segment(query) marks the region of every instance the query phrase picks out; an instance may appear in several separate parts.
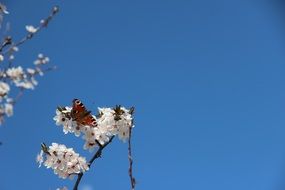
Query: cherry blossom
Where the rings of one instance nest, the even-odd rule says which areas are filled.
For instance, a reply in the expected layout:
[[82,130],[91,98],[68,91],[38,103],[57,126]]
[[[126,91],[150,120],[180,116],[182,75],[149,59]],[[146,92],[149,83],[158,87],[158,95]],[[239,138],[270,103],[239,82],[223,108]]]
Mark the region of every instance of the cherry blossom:
[[45,56],[44,55],[40,53],[39,55],[38,53],[38,57],[34,62],[35,65],[39,65],[46,64],[50,61],[49,57]]
[[36,33],[38,29],[31,25],[27,25],[26,28],[26,30],[30,33]]
[[43,164],[45,167],[53,169],[55,174],[57,174],[59,177],[64,179],[71,176],[72,175],[87,171],[89,168],[85,158],[80,156],[79,154],[74,152],[73,148],[67,148],[65,145],[56,143],[52,143],[52,145],[48,147],[46,147],[43,143],[41,152],[37,155],[37,159],[35,160],[39,163],[39,167]]

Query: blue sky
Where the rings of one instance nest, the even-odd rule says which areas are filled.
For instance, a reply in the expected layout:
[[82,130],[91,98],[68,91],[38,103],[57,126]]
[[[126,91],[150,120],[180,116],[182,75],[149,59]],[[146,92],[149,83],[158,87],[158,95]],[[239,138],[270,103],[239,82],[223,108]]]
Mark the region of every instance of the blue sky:
[[[125,0],[93,1],[74,1],[37,0],[15,1],[11,0],[7,4],[10,14],[5,18],[11,22],[12,35],[17,38],[25,34],[25,25],[31,24],[35,25],[48,14],[53,5],[60,5],[60,13],[49,26],[31,41],[27,42],[16,56],[15,63],[28,67],[40,52],[50,56],[51,64],[59,66],[57,70],[48,74],[39,80],[40,84],[33,92],[27,92],[15,108],[15,116],[7,120],[4,126],[0,128],[0,138],[4,144],[0,148],[0,190],[28,189],[33,190],[43,189],[52,190],[65,185],[71,189],[75,181],[58,179],[51,170],[39,168],[35,162],[35,156],[39,151],[41,142],[51,143],[56,142],[65,144],[88,158],[93,155],[82,149],[84,141],[71,135],[64,135],[52,120],[57,105],[70,105],[73,98],[80,98],[93,113],[98,106],[112,106],[118,104],[136,107],[135,126],[133,139],[134,153],[134,173],[138,183],[137,190],[155,189],[230,190],[283,190],[285,174],[285,51],[284,4],[280,1],[216,0],[178,0],[174,1],[162,0],[129,1]],[[103,156],[83,178],[81,187],[88,186],[94,189],[129,189],[129,179],[127,173],[127,145],[116,140],[104,151]]]

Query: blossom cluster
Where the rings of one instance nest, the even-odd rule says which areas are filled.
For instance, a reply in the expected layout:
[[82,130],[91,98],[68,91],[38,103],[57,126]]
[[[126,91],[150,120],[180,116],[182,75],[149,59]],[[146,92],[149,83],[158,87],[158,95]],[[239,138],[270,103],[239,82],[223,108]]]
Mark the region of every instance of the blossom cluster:
[[[0,67],[0,124],[2,124],[4,120],[4,116],[8,116],[9,117],[13,115],[13,107],[15,103],[21,94],[24,90],[33,90],[38,84],[38,80],[37,82],[36,77],[37,75],[42,76],[46,70],[47,69],[43,67],[43,64],[38,64],[39,59],[37,59],[37,64],[32,68],[27,68],[25,69],[21,66],[12,66],[6,69],[7,68],[1,69]],[[14,88],[18,89],[18,95],[14,98],[12,98],[11,91]]]
[[124,107],[120,106],[116,106],[115,108],[98,108],[99,113],[97,116],[93,115],[92,116],[96,121],[96,125],[83,125],[79,123],[71,117],[72,108],[67,106],[65,107],[59,107],[56,111],[56,115],[54,118],[57,126],[62,126],[64,134],[70,133],[74,133],[74,135],[78,137],[82,134],[84,141],[85,139],[84,149],[89,149],[90,151],[94,149],[98,144],[103,145],[110,140],[112,136],[118,135],[119,139],[126,141],[127,138],[128,140],[130,127],[134,127],[133,122],[132,113],[132,109],[128,109]]
[[[20,65],[14,65],[15,54],[19,51],[19,46],[26,42],[28,40],[32,38],[34,34],[38,32],[41,29],[47,26],[47,24],[51,19],[58,11],[58,7],[54,7],[50,16],[45,19],[41,20],[39,26],[35,27],[31,25],[27,25],[26,28],[27,33],[22,39],[17,42],[12,37],[8,35],[2,37],[3,41],[0,44],[0,126],[4,121],[5,116],[9,117],[13,115],[13,108],[15,104],[23,93],[24,90],[32,90],[38,85],[38,81],[36,79],[37,75],[43,76],[46,71],[52,70],[56,67],[50,67],[44,66],[49,62],[49,58],[40,53],[37,58],[34,62],[34,66],[29,68],[24,68]],[[9,13],[6,6],[1,3],[0,4],[0,30],[6,27],[1,27],[4,23],[3,22],[4,15]],[[4,31],[2,33],[7,33],[10,31]],[[14,89],[18,89],[14,93]]]
[[40,165],[39,164],[39,168],[43,162],[43,165],[54,170],[54,173],[58,175],[59,177],[64,179],[73,175],[76,174],[87,171],[89,167],[84,157],[79,156],[79,154],[74,152],[73,148],[68,148],[64,145],[55,143],[51,143],[53,144],[47,148],[43,143],[41,153],[37,155],[37,161]]
[[[102,148],[104,145],[109,143],[114,136],[118,136],[120,140],[125,141],[129,138],[130,130],[133,126],[133,116],[134,108],[127,109],[127,108],[121,106],[117,106],[114,108],[98,108],[98,115],[92,115],[78,99],[74,99],[72,108],[68,106],[62,107],[58,107],[56,110],[56,114],[53,118],[57,126],[62,126],[64,134],[72,133],[77,137],[82,136],[85,141],[83,148],[91,151],[97,146]],[[52,168],[55,174],[58,174],[62,179],[72,175],[87,171],[90,163],[86,163],[85,158],[81,157],[72,150],[74,149],[67,149],[65,145],[59,145],[54,143],[48,148],[42,145],[41,153],[36,157],[41,167],[42,162],[48,168]],[[42,155],[45,153],[46,160]]]

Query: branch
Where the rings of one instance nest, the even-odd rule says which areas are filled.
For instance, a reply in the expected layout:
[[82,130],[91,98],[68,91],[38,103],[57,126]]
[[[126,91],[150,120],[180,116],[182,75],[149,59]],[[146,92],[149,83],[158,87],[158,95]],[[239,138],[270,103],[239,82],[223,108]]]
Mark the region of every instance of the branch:
[[73,190],[78,190],[78,187],[82,177],[83,177],[83,173],[82,172],[78,174],[78,177],[75,184],[73,188]]
[[4,47],[11,44],[12,44],[5,52],[2,53],[5,54],[6,54],[12,51],[14,47],[17,47],[21,45],[25,42],[30,39],[37,33],[44,28],[46,28],[47,27],[49,23],[52,19],[59,11],[59,7],[55,6],[56,7],[53,7],[51,14],[46,18],[42,20],[40,25],[37,28],[36,32],[32,33],[29,33],[18,42],[14,44],[13,45],[12,43],[12,39],[9,36],[4,39],[4,41],[0,47],[0,53]]
[[[97,158],[101,157],[102,152],[105,147],[112,142],[112,141],[114,137],[113,135],[108,142],[103,145],[102,145],[96,140],[95,140],[96,142],[99,146],[99,148],[91,159],[88,164],[89,165],[89,169],[90,168],[92,164]],[[78,190],[78,187],[81,180],[84,174],[83,172],[82,172],[78,174],[77,173],[78,177],[75,184],[73,188],[73,190]]]
[[129,129],[129,133],[128,146],[128,153],[129,167],[129,171],[128,169],[130,180],[131,186],[131,190],[135,190],[136,181],[134,177],[133,176],[133,160],[132,158],[131,143],[132,127],[132,125]]
[[12,40],[11,36],[7,36],[7,38],[6,36],[3,42],[0,47],[0,52],[2,52],[3,48],[4,48],[9,45],[12,44]]

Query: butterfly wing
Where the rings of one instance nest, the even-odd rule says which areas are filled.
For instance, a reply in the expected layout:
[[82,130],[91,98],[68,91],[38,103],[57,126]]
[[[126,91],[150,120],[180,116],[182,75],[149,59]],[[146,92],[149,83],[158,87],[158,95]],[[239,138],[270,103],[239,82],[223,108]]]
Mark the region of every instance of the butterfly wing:
[[83,117],[81,121],[79,122],[83,125],[87,125],[92,126],[94,127],[98,125],[97,124],[95,118],[90,114],[86,115],[88,116]]
[[72,119],[76,121],[78,123],[76,124],[83,125],[96,126],[96,122],[95,118],[91,115],[91,111],[88,111],[82,102],[78,99],[74,99],[73,102],[73,106],[71,111],[71,115]]
[[87,110],[83,104],[79,99],[74,99],[73,102],[73,106],[71,112],[71,117],[75,120],[81,117],[82,117],[87,114],[88,111]]

